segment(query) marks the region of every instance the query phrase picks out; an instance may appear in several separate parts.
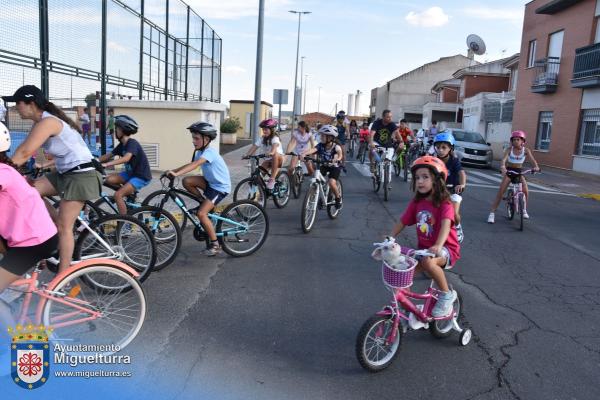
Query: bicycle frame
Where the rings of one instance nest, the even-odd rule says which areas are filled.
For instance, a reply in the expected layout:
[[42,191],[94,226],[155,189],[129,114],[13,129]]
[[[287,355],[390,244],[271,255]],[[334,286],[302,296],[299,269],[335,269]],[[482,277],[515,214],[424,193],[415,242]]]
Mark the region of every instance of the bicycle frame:
[[[388,182],[392,182],[392,170],[391,165],[394,158],[394,148],[377,147],[373,150],[374,152],[374,156],[379,159],[377,162],[379,170],[379,175],[381,180],[384,176],[385,169],[385,165],[389,165],[388,172]],[[384,155],[382,160],[380,153]]]
[[325,178],[320,171],[319,168],[315,168],[315,172],[311,180],[311,185],[315,184],[317,188],[318,197],[325,206],[327,206],[336,203],[333,201],[328,203],[327,200],[329,193],[330,188],[328,183],[328,179]]
[[[196,215],[190,212],[179,196],[181,195],[192,199],[201,203],[205,199],[200,199],[188,192],[177,188],[169,188],[167,192],[168,197],[174,201],[175,203],[181,210],[192,222],[195,227],[204,231],[202,225]],[[208,216],[213,224],[214,226],[217,221],[223,221],[236,227],[219,232],[215,232],[217,237],[225,237],[229,235],[233,235],[247,233],[247,227],[237,222],[221,216],[215,213],[208,213]],[[164,195],[159,207],[162,210],[167,199]]]
[[[66,297],[61,293],[54,291],[54,288],[67,276],[72,273],[88,266],[97,264],[100,262],[108,266],[112,266],[121,270],[129,274],[136,279],[140,275],[135,270],[128,266],[114,261],[110,259],[96,259],[78,262],[74,264],[67,270],[57,274],[52,280],[40,288],[38,277],[42,270],[37,266],[32,273],[30,278],[22,278],[12,283],[9,287],[13,290],[25,292],[25,296],[20,311],[17,323],[24,325],[27,321],[37,325],[41,324],[43,310],[47,300],[51,299],[74,309],[71,313],[67,313],[61,316],[58,320],[64,320],[78,315],[82,312],[90,315],[89,316],[74,320],[63,322],[53,323],[51,328],[59,328],[82,323],[102,317],[100,313],[84,306],[94,307],[93,305],[79,299]],[[28,313],[29,309],[34,293],[40,297],[35,313],[35,319],[28,318]],[[20,289],[21,286],[28,286],[25,290]]]

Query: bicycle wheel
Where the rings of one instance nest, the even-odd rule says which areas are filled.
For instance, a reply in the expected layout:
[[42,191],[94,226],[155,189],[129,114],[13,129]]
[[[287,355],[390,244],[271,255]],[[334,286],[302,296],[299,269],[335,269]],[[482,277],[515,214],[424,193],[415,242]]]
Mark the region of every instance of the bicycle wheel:
[[524,194],[519,192],[518,197],[518,202],[519,220],[520,218],[519,225],[519,230],[523,232],[524,226],[524,211],[525,207]]
[[[141,275],[137,278],[141,282],[147,279],[155,265],[157,256],[156,244],[151,231],[146,225],[131,216],[119,215],[108,215],[102,217],[91,224],[89,229],[84,230],[76,240],[73,259],[78,260],[94,258],[101,258],[118,259],[133,268]],[[97,282],[87,282],[92,286],[101,284]],[[92,230],[97,236],[93,235]]]
[[[43,307],[42,318],[44,326],[50,326],[54,329],[51,340],[72,344],[95,345],[101,344],[119,346],[120,350],[128,345],[138,334],[145,320],[146,314],[146,301],[144,292],[139,283],[127,272],[111,264],[103,264],[101,259],[98,263],[75,271],[67,275],[53,287],[49,287],[47,292],[52,294]],[[126,287],[133,290],[104,290],[94,286],[80,284],[85,277],[94,281],[110,281],[113,287]],[[98,354],[109,355],[117,351],[112,349]],[[73,355],[86,355],[90,353],[76,352],[68,352]]]
[[233,201],[246,200],[253,201],[258,204],[265,209],[267,201],[267,197],[263,186],[255,182],[256,178],[251,177],[241,180],[235,188],[233,195]]
[[372,177],[373,190],[376,194],[379,191],[381,183],[380,172],[380,168],[379,163],[376,163],[375,168],[375,172]]
[[301,223],[302,229],[304,233],[309,233],[313,227],[316,217],[317,205],[319,194],[319,190],[316,183],[311,184],[306,193],[303,203],[301,215]]
[[230,204],[224,209],[220,216],[228,220],[218,220],[216,228],[216,233],[222,233],[223,235],[218,237],[220,243],[226,253],[234,257],[240,257],[250,255],[259,249],[264,243],[267,237],[269,229],[269,220],[265,210],[254,202],[247,200],[241,200]]
[[[327,207],[327,213],[330,219],[334,219],[338,216],[341,209],[337,209],[334,204],[329,204]],[[336,180],[336,185],[341,198],[343,199],[343,189],[342,184],[340,179]],[[335,201],[335,197],[332,190],[330,190],[328,196],[328,198],[327,202],[329,203]]]
[[349,156],[352,157],[354,156],[355,144],[355,142],[353,138],[350,142],[349,151]]
[[[188,217],[169,195],[167,190],[159,190],[148,195],[141,203],[142,206],[152,206],[160,208],[168,212],[178,221],[181,231],[184,231],[188,222]],[[187,210],[192,210],[195,208],[200,206],[200,200],[195,198],[191,194],[188,196],[183,196],[176,194],[185,206]]]
[[384,201],[388,201],[390,188],[389,176],[390,174],[390,167],[389,163],[385,163],[384,165],[383,178]]
[[506,196],[506,199],[507,217],[510,220],[512,220],[514,216],[513,190],[509,189]]
[[361,145],[361,149],[359,151],[359,157],[361,164],[364,164],[365,160],[366,152],[366,146],[362,145]]
[[290,179],[288,174],[286,170],[280,170],[277,175],[275,186],[276,190],[273,195],[273,201],[277,208],[284,208],[289,201],[290,195]]
[[173,262],[179,251],[182,240],[182,235],[177,220],[168,212],[159,208],[150,206],[145,206],[128,211],[130,215],[146,225],[153,234],[156,245],[157,255],[156,262],[153,269],[155,271],[161,270]]
[[388,367],[398,355],[401,348],[403,332],[401,328],[397,328],[395,338],[391,340],[394,322],[392,318],[388,316],[375,315],[368,319],[362,326],[358,334],[356,341],[355,350],[358,361],[363,368],[371,372],[378,372]]
[[398,154],[395,158],[393,162],[393,168],[395,176],[399,177],[402,169],[402,154]]
[[300,195],[301,191],[301,183],[300,179],[301,179],[297,170],[293,170],[291,186],[293,196],[296,200]]
[[[429,324],[429,330],[431,335],[435,337],[440,339],[445,338],[451,335],[453,327],[453,322],[452,318],[447,320],[436,320]],[[455,313],[455,317],[458,321],[462,314],[462,298],[457,291],[457,297],[453,304],[453,309]]]

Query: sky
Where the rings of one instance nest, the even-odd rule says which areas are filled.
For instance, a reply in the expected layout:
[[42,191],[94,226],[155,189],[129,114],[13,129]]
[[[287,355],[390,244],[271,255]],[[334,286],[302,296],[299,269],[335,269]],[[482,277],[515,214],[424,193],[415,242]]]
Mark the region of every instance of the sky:
[[[347,110],[348,93],[362,92],[360,113],[367,113],[371,89],[382,85],[400,75],[442,57],[467,53],[466,38],[472,32],[482,37],[488,47],[485,55],[475,57],[480,62],[490,61],[518,53],[520,48],[525,0],[465,0],[410,1],[388,0],[265,0],[262,83],[262,101],[273,102],[273,89],[289,89],[289,104],[282,106],[282,110],[291,110],[292,92],[295,70],[298,17],[287,11],[292,10],[311,11],[311,15],[302,15],[300,39],[300,56],[304,56],[304,73],[307,77],[306,112],[318,111],[333,114],[336,102],[344,104],[339,108]],[[258,16],[258,0],[187,0],[188,4],[214,29],[223,40],[222,81],[222,103],[228,104],[230,100],[253,100],[254,94]]]

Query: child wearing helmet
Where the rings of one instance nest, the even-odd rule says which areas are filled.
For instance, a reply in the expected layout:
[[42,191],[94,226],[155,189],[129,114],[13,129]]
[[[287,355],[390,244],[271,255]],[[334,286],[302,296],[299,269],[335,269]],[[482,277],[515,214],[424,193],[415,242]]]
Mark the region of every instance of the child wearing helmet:
[[270,156],[262,163],[262,167],[268,170],[270,169],[270,178],[266,185],[268,189],[273,190],[278,171],[283,166],[284,155],[282,145],[278,134],[276,131],[277,121],[273,119],[265,119],[259,124],[262,134],[260,138],[253,144],[247,154],[243,158],[247,157],[254,154],[258,148],[262,148],[263,154]]
[[437,157],[443,161],[448,171],[446,182],[447,187],[451,194],[450,199],[453,205],[455,212],[455,226],[459,243],[464,240],[464,234],[461,224],[460,207],[462,200],[462,194],[466,185],[466,174],[458,158],[454,154],[455,139],[450,131],[444,131],[436,135],[434,139],[434,146]]
[[[508,171],[521,172],[524,163],[528,159],[534,166],[533,170],[538,171],[540,170],[537,162],[529,149],[525,146],[526,140],[526,136],[525,132],[518,130],[511,133],[511,145],[507,148],[501,161],[500,171],[504,176],[501,182],[500,187],[491,209],[487,222],[491,224],[495,223],[495,211],[499,205],[506,190],[510,182],[510,178],[507,174]],[[525,207],[527,206],[529,197],[528,187],[524,176],[520,177],[525,198]],[[523,218],[530,219],[526,209],[523,210]]]
[[203,175],[188,176],[183,179],[183,185],[188,192],[203,200],[197,211],[197,215],[211,242],[203,253],[208,256],[216,256],[221,250],[213,224],[208,216],[209,212],[231,192],[231,183],[229,171],[225,162],[217,150],[209,146],[211,141],[217,137],[217,130],[213,125],[201,121],[193,124],[187,128],[192,134],[192,140],[194,147],[194,156],[191,162],[165,173],[169,176],[176,177],[188,173],[201,167]]
[[[38,262],[51,256],[58,247],[58,239],[57,228],[49,215],[43,200],[37,190],[29,184],[23,176],[17,171],[15,166],[5,153],[10,149],[11,141],[8,129],[0,122],[0,207],[2,217],[0,219],[0,252],[3,256],[0,260],[0,293],[34,266]],[[4,303],[0,300],[0,326],[13,325],[10,310],[4,308]]]
[[[292,132],[290,141],[287,146],[286,153],[292,152],[299,155],[303,153],[307,149],[315,147],[313,136],[308,127],[305,121],[298,121],[298,129]],[[288,167],[288,173],[291,177],[294,169],[298,162],[299,156],[292,156],[291,160]],[[312,162],[304,161],[309,175],[313,174]]]
[[427,249],[436,256],[430,257],[423,257],[419,261],[416,271],[425,271],[435,282],[442,292],[432,312],[433,317],[442,317],[450,314],[457,296],[455,290],[450,290],[445,276],[444,269],[451,268],[460,257],[460,247],[454,227],[454,209],[450,201],[450,195],[446,188],[445,180],[448,173],[445,165],[440,159],[430,156],[424,156],[416,159],[411,168],[411,172],[413,177],[412,186],[415,196],[402,215],[399,222],[393,228],[391,236],[395,237],[401,233],[405,226],[417,225],[418,249]]
[[339,164],[343,156],[343,152],[342,148],[336,141],[338,134],[336,127],[329,125],[323,125],[319,130],[321,141],[316,147],[305,151],[301,156],[304,156],[316,153],[322,162],[334,165],[323,165],[320,167],[320,171],[323,176],[329,176],[328,183],[335,197],[335,205],[336,209],[340,209],[342,204],[341,194],[338,192],[337,185],[341,171]]
[[[112,187],[118,187],[114,195],[115,202],[120,214],[127,214],[125,198],[139,191],[150,183],[152,178],[151,171],[147,157],[140,143],[131,137],[138,132],[138,124],[134,119],[126,115],[119,115],[114,117],[115,130],[116,137],[120,143],[109,153],[102,155],[99,160],[104,167],[111,167],[116,165],[125,164],[125,170],[119,173],[115,173],[108,175],[104,183]],[[114,159],[117,155],[119,159]]]

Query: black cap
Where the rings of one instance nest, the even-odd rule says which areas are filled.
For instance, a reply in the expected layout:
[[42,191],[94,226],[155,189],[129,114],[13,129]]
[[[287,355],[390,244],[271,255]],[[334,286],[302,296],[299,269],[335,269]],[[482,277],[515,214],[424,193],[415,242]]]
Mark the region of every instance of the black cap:
[[39,88],[33,85],[26,85],[21,87],[15,92],[13,96],[4,96],[1,98],[7,102],[15,102],[22,101],[29,102],[33,101],[34,102],[41,107],[43,106],[46,100],[45,96]]

